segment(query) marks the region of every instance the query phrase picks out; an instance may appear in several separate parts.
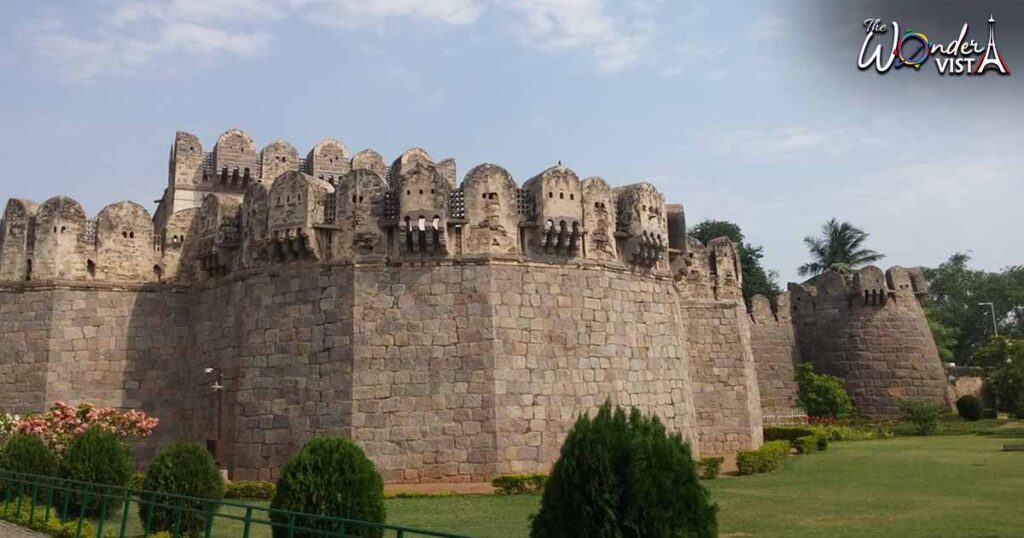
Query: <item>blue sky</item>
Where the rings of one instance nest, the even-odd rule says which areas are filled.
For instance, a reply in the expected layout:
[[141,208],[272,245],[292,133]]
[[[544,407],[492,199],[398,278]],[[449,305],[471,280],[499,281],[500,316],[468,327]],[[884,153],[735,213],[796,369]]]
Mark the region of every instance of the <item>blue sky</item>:
[[[59,192],[77,198],[92,215],[109,202],[130,198],[152,207],[166,183],[168,149],[176,129],[196,133],[210,149],[218,134],[232,127],[244,128],[261,146],[282,137],[304,153],[323,137],[334,136],[356,151],[370,146],[391,160],[405,149],[420,145],[436,158],[455,157],[461,174],[483,161],[506,166],[519,183],[560,160],[582,176],[599,175],[617,185],[646,179],[687,208],[689,223],[714,217],[739,222],[751,242],[765,246],[766,264],[791,281],[807,254],[800,240],[831,217],[849,220],[870,232],[869,246],[888,255],[882,265],[936,265],[956,251],[971,250],[976,264],[990,270],[1023,262],[1024,106],[1021,102],[1024,50],[1017,42],[1024,20],[995,3],[974,2],[963,13],[909,4],[854,2],[832,9],[811,1],[676,2],[668,0],[233,0],[6,2],[0,23],[0,157],[4,162],[0,196],[42,200]],[[989,8],[998,14],[1001,50],[1014,75],[942,78],[932,68],[881,75],[856,70],[856,57],[864,36],[860,21],[870,16],[897,17],[947,42],[968,19],[972,36],[984,42]]]

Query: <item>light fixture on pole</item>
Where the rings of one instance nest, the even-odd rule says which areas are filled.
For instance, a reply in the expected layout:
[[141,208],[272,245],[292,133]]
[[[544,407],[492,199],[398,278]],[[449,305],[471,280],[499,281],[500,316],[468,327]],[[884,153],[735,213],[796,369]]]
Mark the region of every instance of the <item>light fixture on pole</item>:
[[994,308],[994,302],[979,302],[977,306],[987,306],[989,309],[991,317],[993,328],[993,335],[998,337],[997,319]]

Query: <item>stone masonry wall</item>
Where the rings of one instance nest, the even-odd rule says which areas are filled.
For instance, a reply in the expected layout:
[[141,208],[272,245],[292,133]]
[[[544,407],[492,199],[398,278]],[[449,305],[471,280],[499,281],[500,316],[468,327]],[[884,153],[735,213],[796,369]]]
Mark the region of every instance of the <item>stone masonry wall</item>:
[[136,456],[143,462],[151,458],[155,447],[177,438],[192,394],[191,385],[181,382],[186,371],[178,362],[186,356],[191,343],[186,295],[165,288],[127,289],[109,286],[69,287],[24,284],[0,289],[0,371],[5,389],[0,397],[0,409],[21,414],[42,411],[59,399],[73,404],[86,401],[102,406],[139,408],[163,420],[153,438],[139,443]]
[[[741,350],[750,337],[735,300],[681,307],[678,289],[669,278],[593,264],[554,265],[465,259],[456,262],[333,264],[293,262],[287,269],[239,273],[186,290],[163,285],[136,286],[15,284],[1,291],[0,379],[6,389],[0,397],[4,410],[26,413],[43,409],[54,399],[141,408],[164,421],[153,439],[140,444],[139,461],[149,460],[157,447],[177,438],[201,442],[217,437],[217,394],[206,366],[224,371],[225,460],[233,479],[272,479],[290,455],[314,434],[347,435],[361,444],[388,482],[460,481],[483,480],[500,473],[548,470],[575,418],[609,400],[658,414],[670,429],[698,442],[694,452],[717,453],[760,443],[760,414],[740,416],[758,398],[749,355]],[[698,419],[695,405],[707,408]]]
[[494,387],[497,430],[497,473],[546,472],[558,456],[565,436],[578,415],[595,409],[608,399],[617,404],[635,406],[660,417],[670,430],[681,432],[685,439],[695,440],[695,418],[685,333],[678,310],[678,294],[671,280],[596,267],[523,267],[496,264],[492,266],[490,301],[494,321],[495,347]]
[[729,299],[686,302],[681,307],[692,362],[691,375],[696,413],[697,444],[703,455],[725,454],[760,446],[763,440],[761,405],[753,357],[751,353],[749,321],[741,301]]
[[762,409],[765,423],[786,422],[803,413],[796,404],[797,388],[795,380],[795,366],[799,361],[799,354],[796,343],[794,329],[790,314],[789,295],[784,293],[777,296],[778,306],[777,311],[773,312],[768,299],[759,295],[752,298],[750,316],[751,347],[755,362]]

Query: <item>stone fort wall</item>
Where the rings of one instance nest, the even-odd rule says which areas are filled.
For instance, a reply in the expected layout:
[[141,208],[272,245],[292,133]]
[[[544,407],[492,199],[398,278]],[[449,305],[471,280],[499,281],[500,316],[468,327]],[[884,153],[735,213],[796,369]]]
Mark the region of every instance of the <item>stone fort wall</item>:
[[[22,413],[39,411],[55,399],[140,408],[164,420],[156,436],[140,444],[139,460],[147,461],[158,447],[178,438],[202,442],[216,437],[215,399],[204,366],[225,369],[226,464],[235,479],[268,478],[311,436],[326,433],[345,435],[359,441],[389,482],[481,480],[502,473],[546,470],[556,457],[565,434],[578,414],[594,409],[607,398],[653,412],[707,455],[760,444],[760,412],[741,403],[757,399],[751,355],[743,353],[737,301],[708,299],[702,307],[682,308],[678,282],[597,264],[562,266],[482,259],[430,264],[299,264],[284,270],[238,274],[200,287],[83,285],[74,282],[9,284],[0,289],[0,309],[4,314],[2,379],[4,409]],[[747,382],[733,383],[725,379],[747,371]],[[716,363],[740,369],[736,372],[717,371]],[[697,406],[717,410],[698,417]],[[707,349],[732,351],[702,357]]]

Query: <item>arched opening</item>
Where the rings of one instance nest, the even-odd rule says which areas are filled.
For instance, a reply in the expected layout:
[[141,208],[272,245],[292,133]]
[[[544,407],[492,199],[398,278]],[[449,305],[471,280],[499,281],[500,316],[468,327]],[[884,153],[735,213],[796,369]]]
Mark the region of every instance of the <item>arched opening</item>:
[[87,273],[89,274],[90,278],[95,278],[96,272],[96,266],[94,261],[90,259],[88,260],[87,261]]
[[227,167],[223,167],[221,173],[221,175],[220,180],[221,184],[225,184],[227,182],[228,174],[228,169]]
[[154,275],[157,281],[161,281],[162,280],[163,272],[162,268],[158,265],[154,265],[153,268]]
[[26,271],[25,278],[26,281],[31,281],[32,279],[32,261],[31,259],[27,259]]

